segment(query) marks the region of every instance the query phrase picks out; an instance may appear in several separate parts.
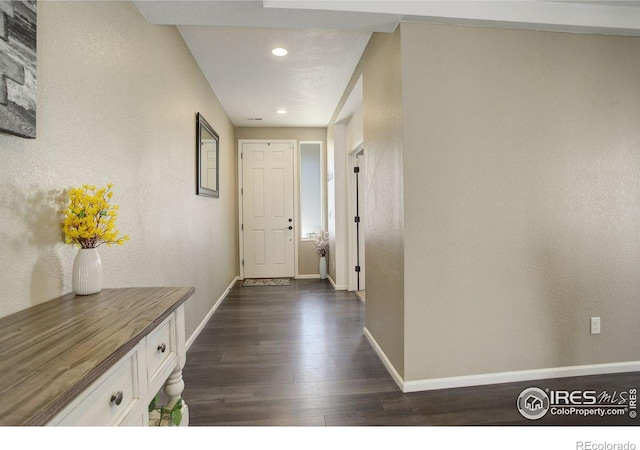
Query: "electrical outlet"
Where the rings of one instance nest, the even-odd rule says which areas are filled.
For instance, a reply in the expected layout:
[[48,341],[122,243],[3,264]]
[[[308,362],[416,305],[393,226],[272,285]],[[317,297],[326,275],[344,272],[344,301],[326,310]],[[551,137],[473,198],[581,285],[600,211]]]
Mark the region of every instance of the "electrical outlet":
[[601,332],[601,318],[599,317],[591,317],[591,323],[590,321],[591,327],[591,334],[594,335],[599,335]]

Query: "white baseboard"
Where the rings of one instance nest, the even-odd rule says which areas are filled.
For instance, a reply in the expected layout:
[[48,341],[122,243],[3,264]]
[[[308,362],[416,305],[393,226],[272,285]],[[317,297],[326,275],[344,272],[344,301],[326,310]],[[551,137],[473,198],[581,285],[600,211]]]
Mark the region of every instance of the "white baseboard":
[[552,378],[559,378],[629,372],[635,372],[640,370],[640,360],[619,363],[595,364],[581,366],[555,367],[544,369],[523,370],[512,372],[501,372],[459,377],[435,378],[428,380],[416,380],[404,382],[403,392],[429,391],[436,389],[445,389],[472,386],[483,386],[488,384],[511,383],[519,381],[525,381],[546,380]]
[[321,278],[320,274],[300,274],[296,276],[295,279],[319,279]]
[[188,351],[191,346],[202,331],[210,319],[217,309],[222,303],[239,278],[237,275],[224,292],[216,302],[208,313],[193,333],[186,342],[186,350]]
[[619,373],[640,371],[640,361],[633,361],[629,362],[612,363],[539,369],[496,373],[444,378],[404,381],[403,386],[403,392],[413,392],[431,390],[505,383],[541,380],[546,379]]
[[412,392],[454,388],[495,384],[569,377],[622,373],[640,371],[640,361],[633,361],[625,362],[551,368],[485,374],[465,376],[405,381],[398,373],[372,335],[365,326],[363,330],[364,334],[398,386],[405,393]]
[[367,339],[372,347],[383,363],[395,382],[404,393],[404,382],[402,378],[393,365],[389,360],[386,355],[373,336],[365,326],[363,330],[364,335]]
[[346,290],[349,288],[345,285],[346,286],[341,285],[337,285],[331,277],[330,275],[327,275],[327,278],[330,282],[335,290]]

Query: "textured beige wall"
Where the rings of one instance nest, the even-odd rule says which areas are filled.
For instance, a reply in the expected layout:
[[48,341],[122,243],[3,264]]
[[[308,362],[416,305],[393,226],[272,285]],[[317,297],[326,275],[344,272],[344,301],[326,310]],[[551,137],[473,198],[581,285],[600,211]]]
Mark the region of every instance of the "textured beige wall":
[[353,151],[357,144],[363,141],[364,137],[363,124],[363,107],[364,106],[360,105],[347,122],[346,128],[347,156]]
[[[104,267],[104,287],[175,285],[196,286],[196,292],[186,306],[187,336],[191,334],[237,274],[236,165],[233,128],[175,27],[149,25],[131,2],[38,2],[38,103],[37,140],[27,140],[0,134],[0,316],[4,316],[71,291],[71,269],[76,249],[61,242],[56,205],[48,199],[56,191],[85,183],[102,185],[114,182],[114,200],[121,208],[118,226],[132,237],[123,247],[99,247]],[[195,196],[195,115],[202,112],[221,137],[221,197],[217,199]]]
[[[402,24],[405,233],[405,380],[411,380],[554,367],[640,360],[640,167],[640,38],[409,24]],[[589,335],[589,317],[602,317],[602,335]]]
[[[235,130],[236,136],[236,140],[245,139],[270,139],[295,140],[299,143],[301,141],[321,141],[324,155],[323,157],[326,161],[326,142],[327,132],[326,128],[312,128],[280,127],[265,128],[257,127],[237,127]],[[319,272],[319,257],[313,250],[314,248],[313,241],[305,241],[298,239],[298,267],[299,275],[317,275]],[[296,180],[296,185],[299,186],[299,180]]]
[[366,280],[367,299],[366,304],[366,326],[401,376],[404,372],[404,265],[402,159],[402,124],[400,40],[400,29],[393,34],[373,34],[363,56],[363,92],[364,140],[366,144],[367,161],[365,179]]
[[[402,101],[400,43],[400,28],[394,34],[374,32],[336,108],[328,128],[329,167],[336,167],[335,179],[329,182],[329,209],[335,212],[333,220],[336,229],[347,235],[346,198],[346,160],[349,148],[358,139],[357,135],[363,133],[367,157],[365,193],[365,225],[366,241],[365,245],[366,263],[365,281],[367,293],[365,325],[399,374],[404,375],[404,262],[402,160]],[[353,115],[349,132],[346,124],[334,123],[361,76],[363,77],[363,107]],[[330,259],[330,275],[337,275]],[[348,243],[345,235],[343,242],[346,250]]]
[[257,127],[236,127],[235,131],[237,140],[244,139],[278,139],[304,141],[326,141],[326,128],[318,127]]

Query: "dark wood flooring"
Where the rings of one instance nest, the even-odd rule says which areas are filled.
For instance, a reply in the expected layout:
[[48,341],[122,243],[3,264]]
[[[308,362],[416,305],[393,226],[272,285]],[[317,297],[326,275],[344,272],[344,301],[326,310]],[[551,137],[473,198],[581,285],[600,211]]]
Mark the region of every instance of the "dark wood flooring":
[[183,374],[186,386],[183,395],[190,409],[190,426],[237,425],[325,426],[354,425],[639,425],[640,419],[630,419],[628,415],[617,417],[546,416],[536,421],[527,420],[516,410],[516,400],[522,390],[532,386],[553,389],[593,389],[621,392],[640,387],[640,373],[568,378],[431,391],[403,394],[399,389],[363,335],[365,306],[351,293],[335,291],[326,280],[294,280],[289,287],[242,287],[238,282],[189,350]]

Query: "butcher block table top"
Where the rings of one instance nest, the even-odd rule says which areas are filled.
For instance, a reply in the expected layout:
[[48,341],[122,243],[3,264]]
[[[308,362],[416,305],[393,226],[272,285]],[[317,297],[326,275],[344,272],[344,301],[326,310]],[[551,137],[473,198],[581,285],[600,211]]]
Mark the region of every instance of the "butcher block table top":
[[0,425],[45,425],[77,396],[95,381],[194,293],[194,287],[142,287],[105,289],[96,294],[83,296],[69,294],[27,309],[0,319]]

